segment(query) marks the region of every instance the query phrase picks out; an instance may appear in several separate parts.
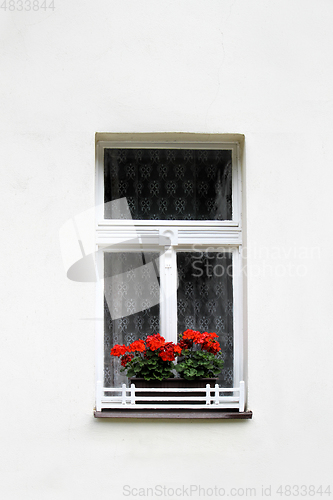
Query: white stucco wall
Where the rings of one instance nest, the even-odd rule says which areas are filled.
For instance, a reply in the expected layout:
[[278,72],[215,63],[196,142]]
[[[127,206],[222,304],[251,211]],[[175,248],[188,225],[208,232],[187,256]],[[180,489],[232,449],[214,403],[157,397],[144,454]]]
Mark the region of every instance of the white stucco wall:
[[[332,262],[331,257],[332,163],[332,87],[333,3],[328,0],[266,0],[119,1],[55,0],[55,10],[22,12],[0,9],[1,92],[0,181],[2,266],[1,276],[2,342],[0,367],[2,384],[1,440],[2,498],[10,500],[125,498],[123,486],[140,487],[198,485],[202,487],[256,488],[256,496],[271,485],[271,498],[282,498],[275,493],[279,485],[328,485],[332,478]],[[94,391],[94,322],[83,318],[94,318],[94,286],[67,281],[60,254],[58,232],[64,221],[94,204],[94,134],[98,132],[158,132],[245,133],[248,252],[249,408],[254,411],[253,421],[104,421],[93,419]]]

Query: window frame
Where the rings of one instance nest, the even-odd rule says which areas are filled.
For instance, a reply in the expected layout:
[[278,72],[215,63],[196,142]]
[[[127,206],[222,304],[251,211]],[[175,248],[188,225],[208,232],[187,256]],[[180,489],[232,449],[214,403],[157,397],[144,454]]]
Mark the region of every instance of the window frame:
[[[171,241],[171,248],[159,249],[161,253],[160,264],[161,287],[174,288],[177,273],[176,256],[178,251],[188,251],[193,249],[193,240],[196,248],[201,249],[212,247],[232,252],[233,258],[233,325],[234,343],[233,351],[234,361],[233,386],[238,387],[240,382],[245,380],[245,355],[244,318],[242,245],[243,241],[242,212],[242,171],[241,158],[244,137],[240,135],[229,136],[225,135],[173,134],[96,134],[96,251],[100,276],[97,282],[96,307],[96,317],[104,318],[103,250],[109,251],[113,244],[122,244],[118,248],[128,249],[131,244],[127,245],[122,242],[135,237],[132,226],[146,236],[168,236]],[[105,219],[104,214],[104,152],[106,148],[123,149],[227,149],[232,151],[232,220],[219,221],[157,220],[127,220]],[[161,334],[168,340],[176,341],[177,331],[177,298],[173,297],[161,309]],[[97,325],[96,338],[96,391],[104,379],[104,321],[98,321]],[[157,249],[155,245],[148,245],[144,250]],[[171,264],[171,271],[166,262],[167,258]]]

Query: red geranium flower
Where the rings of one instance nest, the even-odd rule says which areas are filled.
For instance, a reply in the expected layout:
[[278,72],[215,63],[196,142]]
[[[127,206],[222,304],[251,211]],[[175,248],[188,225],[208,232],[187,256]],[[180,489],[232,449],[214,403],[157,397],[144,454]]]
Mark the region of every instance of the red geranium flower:
[[191,329],[188,329],[183,333],[182,338],[185,340],[194,340],[194,339],[199,332],[200,335],[200,332],[195,331]]
[[140,339],[135,341],[131,344],[130,345],[128,349],[128,352],[133,352],[137,351],[140,352],[144,352],[145,350],[145,344],[143,340]]
[[152,351],[154,351],[164,346],[165,344],[165,340],[160,334],[156,334],[147,337],[146,342],[147,347]]
[[178,344],[178,346],[182,349],[190,349],[192,347],[193,343],[193,341],[188,339],[185,340],[181,339]]
[[173,352],[169,351],[164,351],[160,353],[159,354],[160,358],[164,361],[174,361],[175,357]]
[[159,355],[163,361],[174,361],[175,359],[175,351],[177,346],[175,346],[172,342],[168,342],[162,347],[160,352]]
[[215,354],[221,350],[219,343],[214,340],[209,340],[203,344],[202,349],[212,353]]
[[202,333],[198,332],[195,332],[194,340],[193,338],[194,343],[199,344],[204,344],[204,343],[207,339],[208,334],[207,333],[207,332]]
[[127,363],[131,361],[134,357],[134,354],[127,354],[123,356],[121,360],[121,365],[124,367],[126,367]]
[[179,345],[175,345],[174,348],[174,353],[180,355],[182,350],[182,349]]
[[116,344],[111,350],[111,352],[110,354],[117,357],[124,355],[127,351],[128,348],[124,345],[120,345]]

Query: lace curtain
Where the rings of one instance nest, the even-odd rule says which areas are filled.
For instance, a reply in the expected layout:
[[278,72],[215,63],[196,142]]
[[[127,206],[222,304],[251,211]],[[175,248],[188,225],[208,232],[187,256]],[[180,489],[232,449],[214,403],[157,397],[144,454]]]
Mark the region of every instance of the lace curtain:
[[224,387],[232,387],[233,383],[233,312],[232,257],[231,253],[208,252],[210,253],[177,252],[177,262],[179,285],[177,292],[177,303],[178,333],[182,332],[188,328],[201,331],[214,332],[218,334],[221,351],[219,355],[224,361],[224,367],[218,381]]
[[119,253],[105,252],[104,257],[104,280],[105,290],[104,313],[104,383],[108,386],[117,386],[127,382],[127,377],[119,371],[121,367],[119,359],[110,355],[111,348],[116,344],[128,344],[138,339],[144,339],[149,335],[160,332],[160,309],[159,305],[160,291],[157,277],[159,266],[159,254],[150,252],[123,252]]
[[[133,219],[154,220],[232,220],[232,187],[231,150],[197,150],[163,149],[158,150],[148,149],[105,149],[104,158],[104,177],[105,203],[121,198],[126,197]],[[105,218],[113,218],[110,214],[106,204]]]

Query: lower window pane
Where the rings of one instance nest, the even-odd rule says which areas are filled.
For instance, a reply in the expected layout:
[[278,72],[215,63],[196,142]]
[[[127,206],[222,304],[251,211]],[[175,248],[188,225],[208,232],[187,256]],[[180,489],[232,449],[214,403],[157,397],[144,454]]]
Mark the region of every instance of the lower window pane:
[[215,251],[203,252],[195,252],[177,252],[177,264],[179,284],[177,295],[178,334],[188,329],[193,329],[202,332],[214,332],[218,334],[221,351],[220,355],[224,361],[224,367],[218,379],[219,384],[224,387],[233,387],[233,278],[232,253]]
[[159,302],[160,298],[159,281],[159,254],[154,252],[105,252],[104,257],[104,382],[105,386],[119,387],[122,383],[127,383],[127,378],[120,370],[120,360],[110,355],[111,348],[116,344],[128,344],[138,339],[144,339],[149,335],[160,332],[160,309]]

